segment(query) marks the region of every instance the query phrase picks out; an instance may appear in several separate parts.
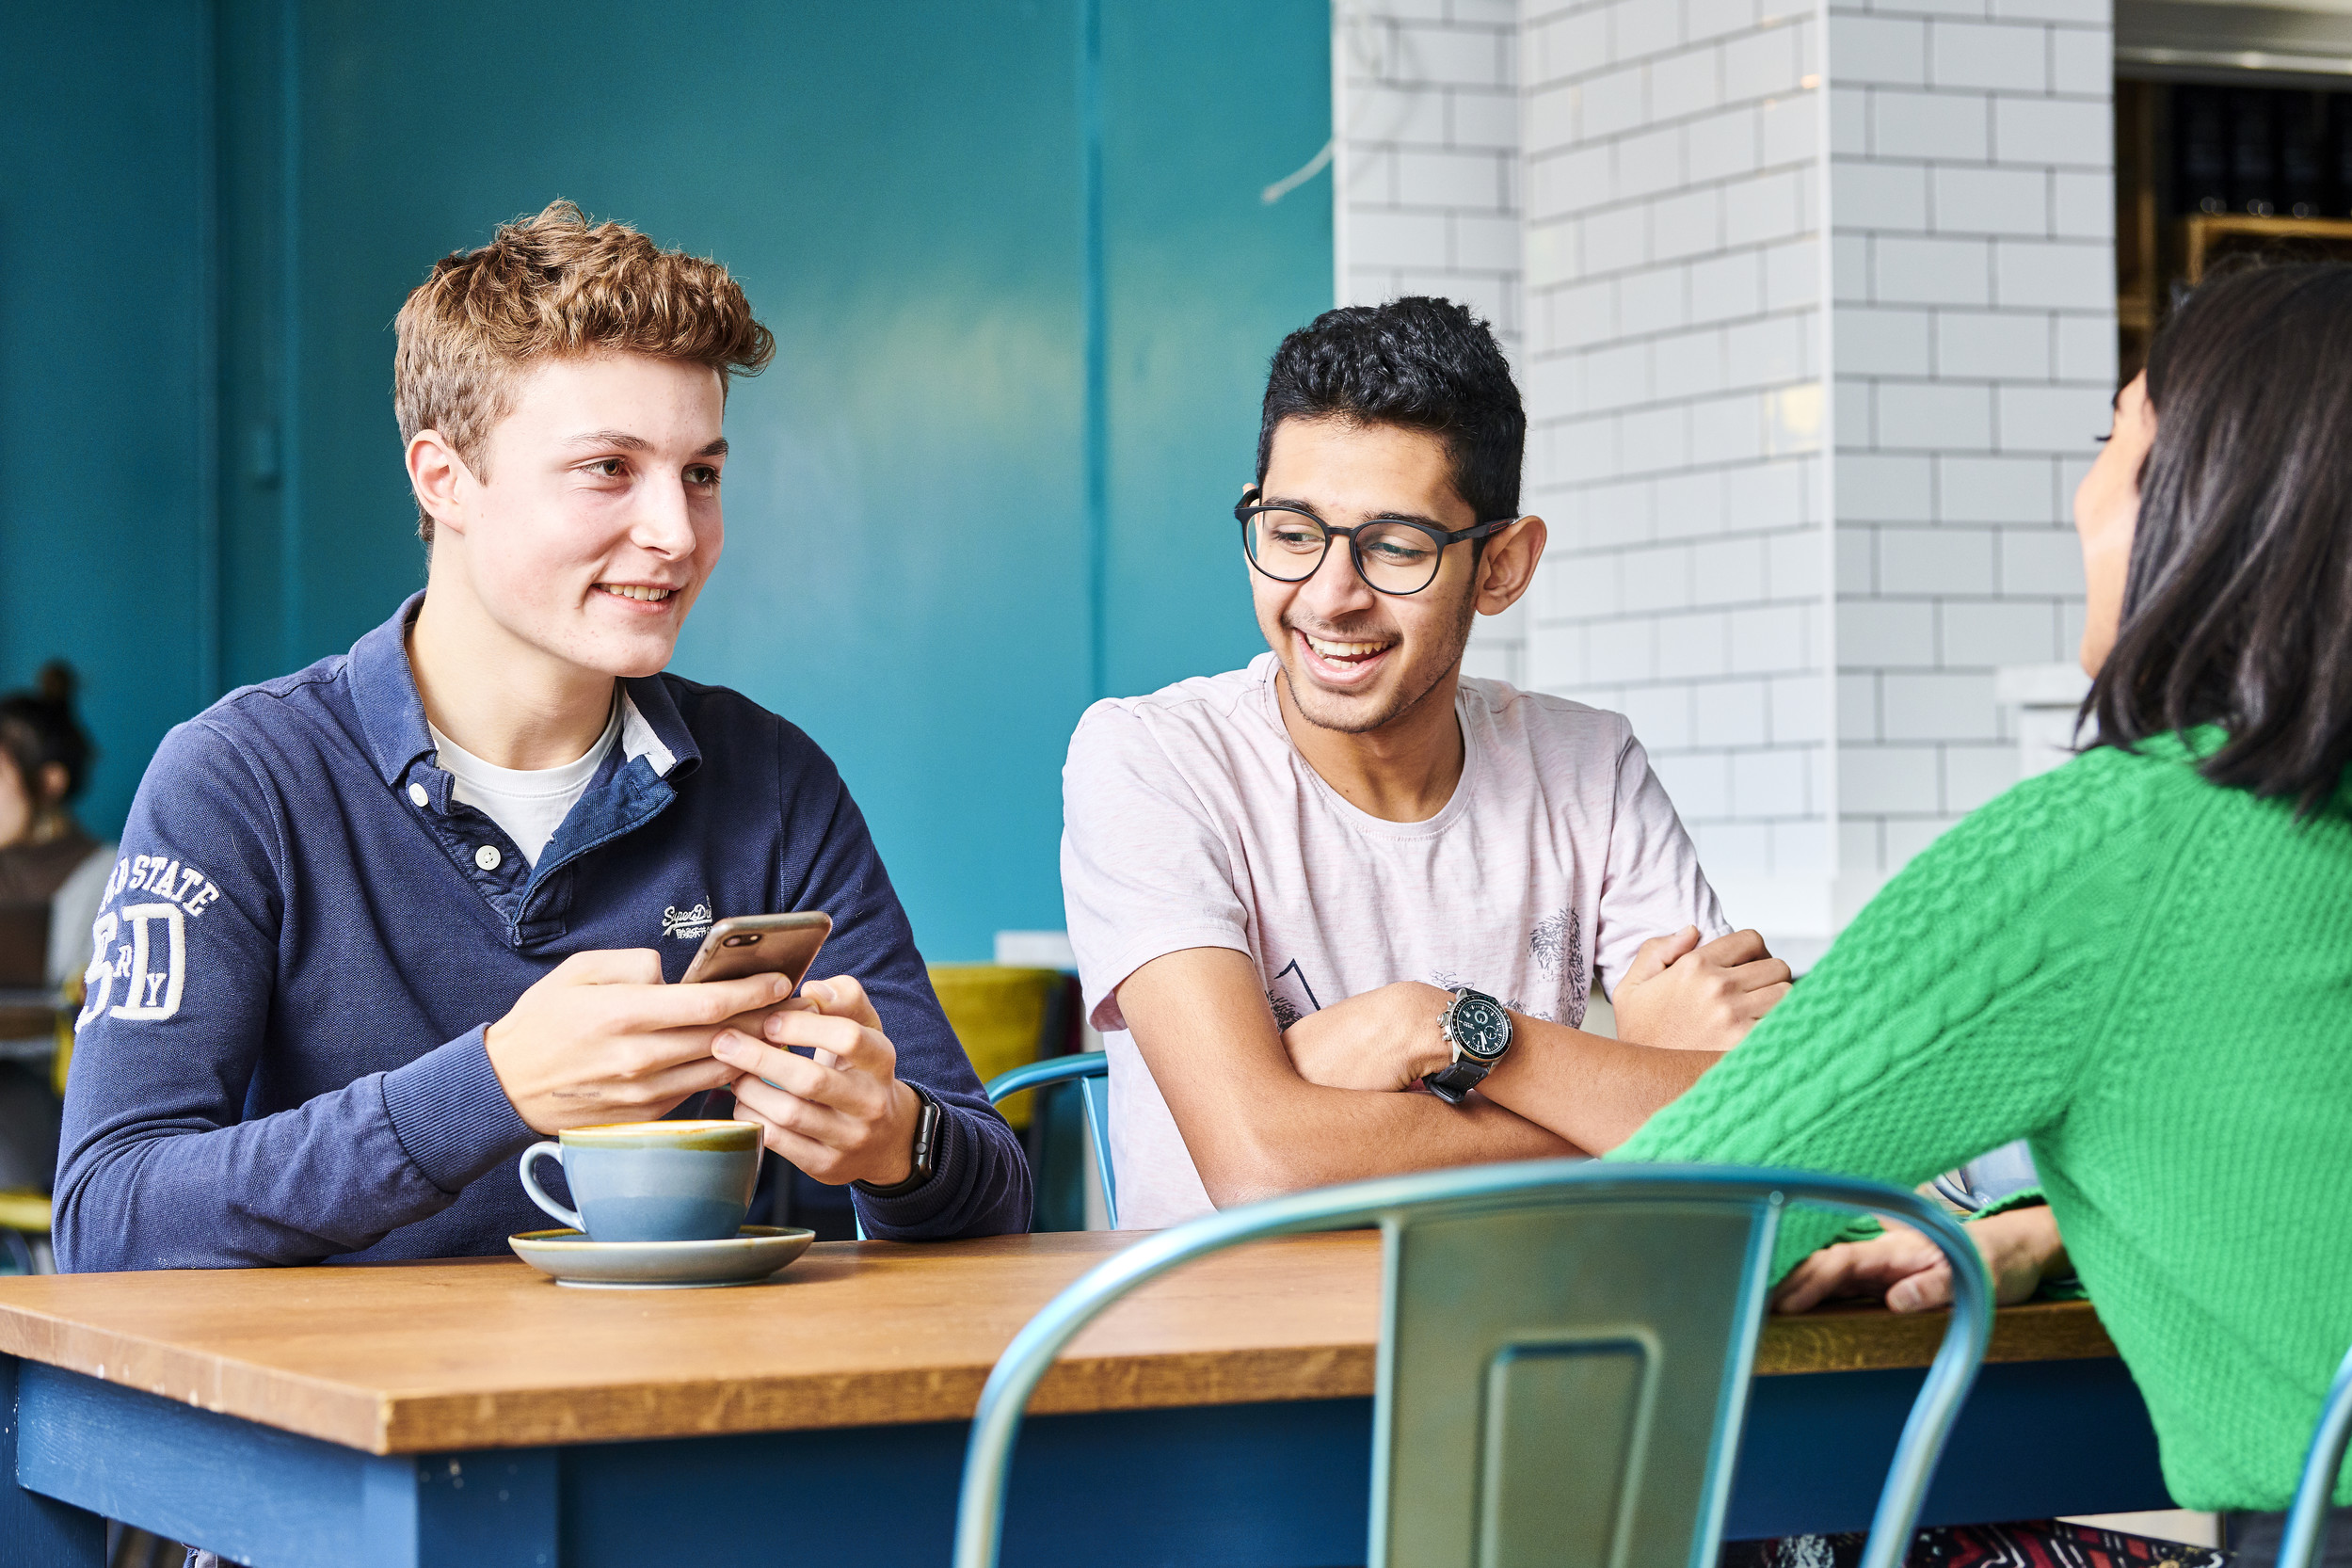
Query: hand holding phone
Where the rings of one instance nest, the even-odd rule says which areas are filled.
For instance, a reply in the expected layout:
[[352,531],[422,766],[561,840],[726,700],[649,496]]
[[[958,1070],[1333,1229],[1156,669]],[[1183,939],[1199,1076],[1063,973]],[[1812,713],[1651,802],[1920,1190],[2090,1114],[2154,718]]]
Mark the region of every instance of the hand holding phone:
[[727,917],[713,923],[681,978],[681,984],[719,982],[758,974],[776,974],[788,978],[796,992],[833,925],[829,916],[820,911]]

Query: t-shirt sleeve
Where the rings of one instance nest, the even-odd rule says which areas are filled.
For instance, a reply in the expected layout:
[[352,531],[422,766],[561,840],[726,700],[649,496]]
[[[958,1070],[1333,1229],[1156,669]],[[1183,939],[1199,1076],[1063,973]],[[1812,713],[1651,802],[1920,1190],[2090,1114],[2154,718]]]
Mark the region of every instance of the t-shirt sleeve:
[[1065,824],[1061,856],[1067,921],[1090,1018],[1098,1030],[1125,1029],[1115,992],[1128,977],[1158,956],[1192,948],[1221,947],[1250,953],[1248,909],[1236,885],[1230,850],[1207,807],[1137,713],[1107,701],[1088,711],[1073,738],[1064,774]]
[[[2144,860],[2112,853],[2138,799],[2060,770],[1983,807],[1916,856],[1855,919],[1804,981],[1701,1080],[1607,1158],[1788,1167],[1859,1176],[1907,1188],[2015,1139],[2053,1133],[2101,1058],[2102,1026],[2129,966],[2116,962],[2153,901]],[[1800,1210],[1786,1221],[1775,1267],[1784,1271],[1839,1229],[1835,1217]]]
[[1732,930],[1699,863],[1697,853],[1668,794],[1649,764],[1645,750],[1626,727],[1617,759],[1616,803],[1602,881],[1594,958],[1600,982],[1612,992],[1644,941],[1694,924],[1710,940]]

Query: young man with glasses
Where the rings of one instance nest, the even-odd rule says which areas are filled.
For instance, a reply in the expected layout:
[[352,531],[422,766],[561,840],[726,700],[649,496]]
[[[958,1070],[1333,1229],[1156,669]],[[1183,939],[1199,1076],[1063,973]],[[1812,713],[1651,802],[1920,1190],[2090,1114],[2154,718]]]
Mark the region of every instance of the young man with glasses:
[[[1256,474],[1237,509],[1258,623],[1272,649],[1243,669],[1094,707],[1077,729],[1065,772],[1064,888],[1087,1004],[1111,1053],[1113,1148],[1123,1225],[1161,1226],[1235,1202],[1384,1172],[1610,1148],[1690,1083],[1786,990],[1789,973],[1752,932],[1731,933],[1673,809],[1623,717],[1460,672],[1475,615],[1501,613],[1528,589],[1546,537],[1544,521],[1517,508],[1525,416],[1507,362],[1488,329],[1457,304],[1415,297],[1326,313],[1277,350],[1264,400]],[[1594,983],[1608,986],[1623,1040],[1580,1030]]]

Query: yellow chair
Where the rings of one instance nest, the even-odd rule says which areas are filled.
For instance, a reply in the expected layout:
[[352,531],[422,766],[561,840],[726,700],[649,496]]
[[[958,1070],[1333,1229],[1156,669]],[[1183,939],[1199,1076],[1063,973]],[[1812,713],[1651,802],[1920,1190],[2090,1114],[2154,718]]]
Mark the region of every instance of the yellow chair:
[[[944,1012],[980,1079],[984,1082],[1044,1055],[1048,1027],[1058,1022],[1056,1003],[1067,982],[1058,969],[990,965],[934,965],[929,973]],[[1005,1112],[1008,1123],[1017,1128],[1028,1127],[1033,1096],[1023,1095]]]

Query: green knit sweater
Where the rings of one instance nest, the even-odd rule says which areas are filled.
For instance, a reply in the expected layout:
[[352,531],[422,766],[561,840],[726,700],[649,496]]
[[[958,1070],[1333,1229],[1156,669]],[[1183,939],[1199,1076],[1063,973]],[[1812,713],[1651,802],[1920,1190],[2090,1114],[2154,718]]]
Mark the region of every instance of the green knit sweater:
[[[2074,1265],[2149,1405],[2171,1494],[2181,1507],[2280,1509],[2288,1503],[2327,1385],[2352,1338],[2352,796],[2298,824],[2289,805],[2211,784],[2197,775],[2188,744],[2166,740],[2136,755],[2103,747],[2014,789],[1950,829],[1885,887],[1803,981],[1724,1061],[1609,1158],[1780,1165],[1854,1174],[1909,1187],[2014,1138],[2026,1137]],[[1836,1232],[1835,1217],[1799,1210],[1784,1227],[1783,1271]]]

